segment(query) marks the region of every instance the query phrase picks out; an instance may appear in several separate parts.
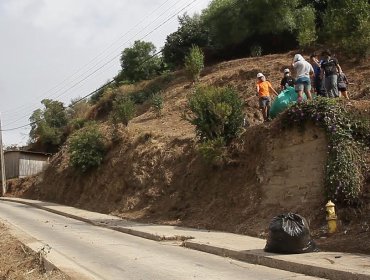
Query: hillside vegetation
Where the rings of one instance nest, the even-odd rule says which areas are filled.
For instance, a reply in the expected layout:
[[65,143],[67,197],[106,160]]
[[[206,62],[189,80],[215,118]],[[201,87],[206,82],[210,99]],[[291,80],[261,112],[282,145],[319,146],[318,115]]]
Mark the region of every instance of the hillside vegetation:
[[[69,138],[52,160],[48,169],[43,174],[29,179],[10,182],[11,195],[51,201],[115,215],[134,220],[221,230],[264,237],[271,218],[283,212],[292,211],[301,214],[307,218],[322,248],[369,253],[370,194],[368,169],[359,169],[361,180],[355,200],[338,199],[340,231],[336,236],[326,237],[325,204],[328,198],[327,165],[332,154],[329,149],[333,137],[322,126],[308,120],[305,127],[295,125],[284,115],[264,125],[255,94],[255,76],[262,70],[275,87],[279,84],[282,70],[288,66],[294,53],[290,52],[282,55],[270,55],[224,62],[204,69],[198,83],[203,86],[232,87],[242,101],[242,111],[245,115],[246,125],[226,146],[222,145],[216,161],[206,161],[200,150],[195,128],[186,118],[189,97],[193,95],[196,88],[189,77],[182,71],[165,74],[152,80],[106,89],[94,105],[85,106],[72,112],[82,117],[80,122],[70,127],[72,135],[79,135],[85,140],[91,127],[99,131],[102,144],[96,143],[105,154],[97,166],[84,169],[76,169],[70,161],[73,152],[71,145],[73,136]],[[370,96],[368,80],[370,73],[369,61],[343,60],[339,58],[344,71],[354,84],[350,89],[350,101],[334,102],[352,114],[354,119],[363,124],[370,118]],[[366,145],[367,135],[358,135],[351,132],[349,137],[364,146],[363,154],[365,163],[370,159]],[[121,112],[118,116],[113,112]],[[365,127],[358,131],[366,131]]]

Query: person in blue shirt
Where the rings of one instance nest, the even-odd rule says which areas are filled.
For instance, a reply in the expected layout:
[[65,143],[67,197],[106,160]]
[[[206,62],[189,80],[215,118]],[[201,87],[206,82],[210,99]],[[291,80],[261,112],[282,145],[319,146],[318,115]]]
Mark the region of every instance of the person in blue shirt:
[[317,53],[313,53],[310,57],[310,62],[314,70],[314,87],[317,95],[325,97],[326,96],[326,92],[325,91],[322,83],[323,83],[321,76],[321,66],[322,60],[319,60]]

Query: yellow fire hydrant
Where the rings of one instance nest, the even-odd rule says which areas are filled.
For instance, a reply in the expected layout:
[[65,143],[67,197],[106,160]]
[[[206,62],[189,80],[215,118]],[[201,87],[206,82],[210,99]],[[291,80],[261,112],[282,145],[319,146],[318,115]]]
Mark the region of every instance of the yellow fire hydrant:
[[331,235],[331,233],[335,233],[337,230],[337,216],[335,212],[335,205],[330,199],[326,205],[326,214],[327,214],[326,218],[328,225],[328,231]]

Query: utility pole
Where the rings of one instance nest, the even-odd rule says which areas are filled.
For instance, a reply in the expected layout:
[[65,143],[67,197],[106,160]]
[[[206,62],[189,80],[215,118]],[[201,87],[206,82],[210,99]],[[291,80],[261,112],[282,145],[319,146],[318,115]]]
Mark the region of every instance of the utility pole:
[[5,169],[4,152],[3,147],[2,134],[1,117],[1,113],[0,116],[0,152],[1,168],[1,172],[2,190],[2,196],[4,196],[5,195],[7,190],[6,189],[6,180]]

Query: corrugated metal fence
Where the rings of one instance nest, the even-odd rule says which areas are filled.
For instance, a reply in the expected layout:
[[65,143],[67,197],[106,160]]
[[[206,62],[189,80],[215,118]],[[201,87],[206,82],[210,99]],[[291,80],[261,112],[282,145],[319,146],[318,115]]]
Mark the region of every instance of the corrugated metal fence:
[[24,151],[8,151],[4,153],[4,157],[6,174],[6,179],[17,178],[22,178],[40,173],[48,166],[49,162],[49,155],[41,153],[30,152]]

